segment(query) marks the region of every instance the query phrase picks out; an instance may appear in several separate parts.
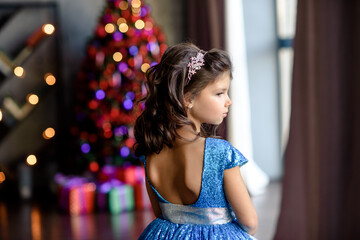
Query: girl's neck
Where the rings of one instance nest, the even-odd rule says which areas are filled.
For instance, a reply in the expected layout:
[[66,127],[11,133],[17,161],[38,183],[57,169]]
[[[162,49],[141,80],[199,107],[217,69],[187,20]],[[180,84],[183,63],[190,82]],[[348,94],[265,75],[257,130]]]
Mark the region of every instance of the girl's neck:
[[[197,131],[194,130],[191,126],[187,125],[186,125],[182,127],[181,126],[178,130],[177,128],[177,133],[184,139],[190,141],[191,141],[195,140],[198,136],[199,135]],[[177,139],[177,141],[179,141],[183,142],[185,141],[181,139]]]

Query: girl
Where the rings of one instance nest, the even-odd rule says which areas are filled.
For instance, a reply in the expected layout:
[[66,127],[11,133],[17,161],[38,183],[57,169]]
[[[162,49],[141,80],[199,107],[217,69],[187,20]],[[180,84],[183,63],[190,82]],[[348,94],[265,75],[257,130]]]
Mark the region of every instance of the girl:
[[247,162],[244,156],[227,141],[214,137],[216,128],[225,118],[232,103],[229,98],[228,93],[231,76],[231,63],[227,54],[223,51],[215,49],[205,52],[190,43],[182,43],[167,49],[162,57],[160,63],[150,68],[147,72],[148,95],[145,99],[145,110],[138,118],[135,125],[135,137],[137,141],[135,148],[136,155],[141,156],[146,172],[146,185],[156,219],[149,224],[142,234],[139,239],[253,239],[250,235],[255,234],[257,227],[257,216],[240,173],[239,167]]

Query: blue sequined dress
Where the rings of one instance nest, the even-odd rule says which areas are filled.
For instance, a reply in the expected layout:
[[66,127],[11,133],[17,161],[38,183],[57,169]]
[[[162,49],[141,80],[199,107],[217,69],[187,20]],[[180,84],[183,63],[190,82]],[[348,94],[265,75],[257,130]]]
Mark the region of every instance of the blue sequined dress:
[[[139,239],[184,239],[189,240],[212,239],[216,240],[225,239],[254,239],[235,221],[233,213],[225,196],[223,182],[223,174],[224,170],[245,164],[247,160],[243,155],[228,142],[222,139],[206,138],[205,143],[201,190],[198,200],[193,205],[181,205],[173,204],[165,200],[156,190],[150,183],[150,185],[157,197],[162,211],[162,216],[152,221],[143,232]],[[146,159],[142,158],[143,161],[146,167]]]

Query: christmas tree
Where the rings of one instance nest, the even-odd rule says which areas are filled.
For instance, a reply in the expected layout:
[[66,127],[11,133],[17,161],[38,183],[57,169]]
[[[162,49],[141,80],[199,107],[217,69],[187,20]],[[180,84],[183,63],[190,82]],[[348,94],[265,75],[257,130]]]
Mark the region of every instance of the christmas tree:
[[74,107],[76,122],[71,129],[71,133],[76,139],[75,145],[78,149],[77,160],[95,173],[102,165],[122,165],[127,164],[136,165],[140,161],[134,156],[133,145],[135,141],[133,131],[136,118],[141,112],[144,106],[136,103],[147,93],[144,84],[146,70],[151,66],[158,63],[162,54],[166,50],[165,37],[161,30],[150,16],[151,8],[142,1],[138,0],[107,0],[107,4],[96,28],[94,36],[89,42],[86,49],[86,56],[75,84],[75,100]]

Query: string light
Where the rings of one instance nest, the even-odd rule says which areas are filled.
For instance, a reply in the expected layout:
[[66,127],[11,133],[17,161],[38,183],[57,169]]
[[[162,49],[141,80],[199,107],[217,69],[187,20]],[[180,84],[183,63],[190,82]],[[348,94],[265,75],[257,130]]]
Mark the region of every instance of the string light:
[[55,30],[55,27],[51,24],[46,24],[42,26],[42,28],[43,32],[49,35],[53,34]]
[[142,30],[145,26],[145,24],[143,20],[140,19],[135,22],[135,27],[140,30],[141,28]]
[[119,52],[115,52],[113,55],[113,57],[114,61],[119,62],[121,61],[123,57],[121,53]]
[[123,101],[123,105],[124,109],[129,110],[131,110],[133,107],[133,102],[129,99],[127,99]]
[[53,138],[55,135],[55,130],[52,128],[50,127],[48,128],[44,131],[42,135],[43,135],[43,138],[48,140],[49,139]]
[[25,72],[24,68],[20,67],[22,66],[18,66],[14,68],[14,74],[18,77],[23,78],[25,76]]
[[126,63],[122,62],[118,65],[118,68],[121,73],[125,73],[128,69],[128,65]]
[[99,166],[97,162],[94,161],[90,163],[89,166],[90,171],[95,172],[97,172],[99,170]]
[[146,21],[145,24],[144,30],[145,29],[147,31],[148,31],[152,30],[153,26],[153,25],[150,21]]
[[27,100],[30,104],[35,105],[39,102],[39,97],[37,95],[33,94],[28,94],[27,96]]
[[87,143],[83,143],[81,146],[81,151],[86,154],[87,153],[89,153],[91,149],[90,145]]
[[127,157],[130,153],[130,149],[127,147],[125,146],[121,148],[120,151],[120,155],[123,157]]
[[119,4],[119,8],[122,10],[124,10],[128,9],[128,5],[127,1],[121,1]]
[[129,47],[129,53],[133,56],[135,56],[138,52],[138,48],[136,46],[133,46]]
[[121,17],[122,18],[118,18],[117,23],[118,26],[119,24],[119,27],[121,23],[126,23],[127,22],[126,19]]
[[148,69],[149,67],[150,69],[150,65],[147,63],[143,63],[141,67],[141,71],[145,73]]
[[56,79],[54,75],[50,73],[46,73],[48,74],[45,74],[44,78],[47,84],[51,86],[55,84],[56,83]]
[[129,28],[127,24],[125,23],[121,23],[119,26],[119,31],[123,33],[126,33],[127,32]]
[[6,178],[4,172],[0,172],[0,184],[6,180]]
[[136,8],[132,7],[132,12],[133,16],[138,17],[140,16],[141,12],[141,8]]
[[112,34],[115,30],[115,28],[114,24],[110,23],[109,23],[105,25],[105,31],[110,34],[111,32]]
[[98,100],[100,100],[104,99],[106,95],[104,91],[101,89],[100,89],[96,91],[95,95]]
[[29,166],[32,166],[36,164],[37,163],[37,159],[35,155],[29,155],[26,160],[26,161]]
[[141,4],[141,1],[139,0],[133,0],[131,3],[132,7],[135,8],[140,8]]
[[123,38],[123,34],[122,33],[117,31],[117,33],[116,31],[113,35],[113,39],[116,41],[121,41]]

